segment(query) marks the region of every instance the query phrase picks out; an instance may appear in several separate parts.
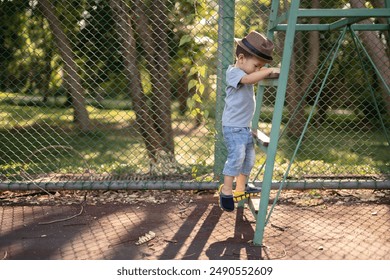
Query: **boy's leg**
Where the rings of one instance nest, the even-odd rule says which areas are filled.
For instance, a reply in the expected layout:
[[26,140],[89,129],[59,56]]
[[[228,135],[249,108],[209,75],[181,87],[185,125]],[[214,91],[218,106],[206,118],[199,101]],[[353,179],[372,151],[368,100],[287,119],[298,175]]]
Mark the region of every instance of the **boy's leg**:
[[246,174],[250,174],[255,162],[255,151],[254,147],[253,138],[250,132],[247,136],[247,141],[246,145],[245,156],[242,166],[240,174],[237,178],[237,182],[236,189],[234,193],[234,201],[236,201],[237,202],[249,197],[254,194],[253,189],[249,191],[246,187],[248,175],[243,175]]
[[233,176],[229,176],[225,175],[224,178],[224,184],[222,188],[222,193],[226,195],[232,195],[233,184],[234,178]]
[[245,192],[245,186],[247,182],[247,176],[243,174],[239,174],[241,175],[237,176],[236,184],[236,188],[235,191],[238,192]]

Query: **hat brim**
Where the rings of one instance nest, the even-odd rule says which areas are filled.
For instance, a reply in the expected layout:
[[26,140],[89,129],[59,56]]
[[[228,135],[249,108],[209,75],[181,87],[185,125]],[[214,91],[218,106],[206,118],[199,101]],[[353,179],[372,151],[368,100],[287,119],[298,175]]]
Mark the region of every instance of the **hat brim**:
[[263,57],[259,56],[254,53],[248,48],[246,47],[242,41],[242,39],[236,38],[234,38],[235,43],[237,43],[241,47],[254,56],[268,63],[270,63],[274,60],[272,59],[267,59]]

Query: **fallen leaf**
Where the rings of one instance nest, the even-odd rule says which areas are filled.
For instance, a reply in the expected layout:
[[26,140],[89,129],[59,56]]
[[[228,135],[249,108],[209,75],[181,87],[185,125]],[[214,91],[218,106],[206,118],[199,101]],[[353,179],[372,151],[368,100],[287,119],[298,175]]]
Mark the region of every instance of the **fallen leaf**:
[[144,235],[140,237],[139,238],[137,242],[134,244],[139,245],[146,243],[147,242],[148,242],[156,237],[156,234],[152,231],[150,231]]

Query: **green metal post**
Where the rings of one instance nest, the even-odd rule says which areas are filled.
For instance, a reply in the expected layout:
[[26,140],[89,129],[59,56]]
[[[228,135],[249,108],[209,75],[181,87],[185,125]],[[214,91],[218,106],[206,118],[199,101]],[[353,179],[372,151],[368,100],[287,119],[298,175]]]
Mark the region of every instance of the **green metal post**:
[[215,126],[216,130],[216,138],[214,158],[215,163],[214,168],[214,175],[217,179],[222,180],[221,175],[226,157],[226,148],[223,141],[222,128],[222,115],[224,104],[226,82],[225,77],[228,66],[233,63],[234,32],[235,1],[227,0],[219,0],[219,17],[218,40],[218,59],[217,76],[218,78],[217,83],[216,106],[216,122]]
[[[257,90],[256,97],[256,108],[255,113],[253,117],[252,124],[252,129],[255,130],[258,128],[258,124],[260,116],[262,104],[263,102],[263,97],[265,90],[265,86],[264,82],[260,82]],[[269,18],[268,26],[267,37],[268,38],[273,41],[274,36],[274,32],[270,30],[270,27],[273,26],[277,18],[278,11],[279,5],[279,1],[272,1],[271,6],[271,12]]]
[[272,182],[274,163],[275,160],[281,123],[287,85],[289,70],[291,59],[296,28],[297,18],[300,1],[291,1],[290,11],[288,19],[288,24],[283,52],[281,70],[279,78],[275,104],[274,108],[274,112],[272,120],[272,126],[270,136],[270,142],[268,148],[265,170],[262,187],[262,193],[260,203],[260,208],[257,215],[256,222],[256,228],[253,241],[254,245],[262,245],[263,237],[264,236],[265,222],[269,200],[270,191]]
[[280,4],[279,1],[272,1],[271,6],[271,10],[269,18],[268,27],[268,32],[267,34],[268,38],[272,39],[273,41],[275,27],[277,26],[278,12]]
[[252,120],[252,124],[251,126],[252,130],[256,131],[258,127],[258,123],[259,121],[260,115],[263,99],[264,92],[265,90],[264,86],[260,85],[259,84],[256,95],[256,109]]

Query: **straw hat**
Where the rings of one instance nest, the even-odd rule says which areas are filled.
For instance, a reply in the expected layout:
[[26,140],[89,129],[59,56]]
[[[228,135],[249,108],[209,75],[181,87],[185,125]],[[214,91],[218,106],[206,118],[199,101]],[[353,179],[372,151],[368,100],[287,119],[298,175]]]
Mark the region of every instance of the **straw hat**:
[[274,45],[272,41],[271,41],[263,35],[255,31],[251,31],[247,36],[242,39],[235,39],[238,45],[239,45],[244,49],[255,56],[263,60],[268,63],[273,61],[272,55],[274,47]]

